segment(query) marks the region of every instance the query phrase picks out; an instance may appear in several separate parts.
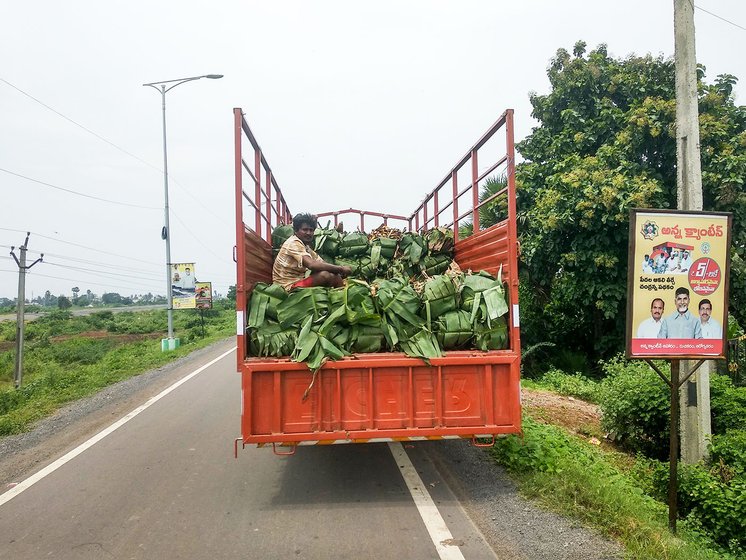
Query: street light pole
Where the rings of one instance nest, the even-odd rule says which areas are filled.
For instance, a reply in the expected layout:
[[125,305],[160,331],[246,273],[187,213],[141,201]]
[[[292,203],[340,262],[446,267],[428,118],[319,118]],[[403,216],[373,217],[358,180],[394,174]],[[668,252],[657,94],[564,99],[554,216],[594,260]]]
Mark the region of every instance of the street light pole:
[[179,79],[148,83],[142,85],[154,88],[161,94],[162,100],[163,163],[164,185],[164,226],[161,233],[161,237],[165,241],[166,251],[167,310],[168,320],[168,338],[162,341],[162,350],[174,350],[178,345],[178,339],[174,339],[173,332],[173,296],[171,280],[170,226],[168,175],[167,156],[166,113],[166,93],[179,85],[204,78],[213,79],[220,79],[224,75],[210,74]]

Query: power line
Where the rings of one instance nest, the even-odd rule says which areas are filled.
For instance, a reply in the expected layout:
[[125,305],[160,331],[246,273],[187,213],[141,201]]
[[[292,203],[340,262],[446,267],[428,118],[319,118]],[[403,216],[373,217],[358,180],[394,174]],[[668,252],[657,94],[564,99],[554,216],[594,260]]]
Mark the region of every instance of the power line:
[[[0,77],[1,81],[25,96],[49,110],[64,119],[118,150],[162,174],[164,170],[150,163],[136,155],[115,144],[104,137],[86,127],[60,112],[13,84]],[[184,190],[190,196],[195,200],[199,202],[203,209],[214,216],[221,224],[224,219],[214,213],[208,206],[204,206],[201,200],[188,189],[177,181],[173,176],[169,174],[172,182]]]
[[93,269],[78,267],[47,261],[44,263],[62,268],[89,273],[98,276],[119,278],[117,277],[132,278],[139,280],[151,281],[157,281],[154,274],[150,277],[140,276],[117,272],[97,271]]
[[[80,281],[79,279],[59,277],[51,275],[42,274],[37,272],[30,272],[28,275],[67,281],[74,284],[91,285],[102,286],[108,289],[113,289],[113,288],[125,290],[130,290],[134,287],[130,285],[126,287],[118,285],[106,284],[98,282]],[[152,289],[148,288],[149,292]]]
[[20,178],[46,186],[55,189],[79,196],[117,205],[152,210],[160,210],[162,208],[139,205],[111,200],[83,193],[49,183],[39,180],[2,168],[0,168],[1,171]]
[[694,5],[694,9],[695,8],[712,16],[721,20],[742,30],[746,31],[746,28],[736,23],[718,15],[705,9],[700,7],[701,6]]
[[[155,263],[132,257],[109,252],[84,245],[66,241],[53,237],[37,233],[32,231],[33,235],[40,237],[61,243],[90,250],[107,255],[122,258],[155,266],[161,266],[161,263]],[[19,230],[0,227],[0,230],[26,233],[26,230]]]

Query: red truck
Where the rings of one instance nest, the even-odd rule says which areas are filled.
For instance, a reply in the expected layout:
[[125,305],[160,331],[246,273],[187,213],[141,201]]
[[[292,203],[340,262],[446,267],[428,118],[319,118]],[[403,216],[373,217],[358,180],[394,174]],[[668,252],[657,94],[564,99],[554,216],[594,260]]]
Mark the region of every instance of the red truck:
[[[501,268],[503,281],[507,283],[509,348],[495,351],[450,351],[427,362],[398,352],[359,354],[323,364],[307,400],[302,398],[311,376],[307,365],[284,358],[253,357],[249,353],[246,332],[247,308],[255,283],[270,283],[273,258],[271,235],[274,226],[292,221],[290,210],[266,159],[240,108],[234,108],[236,235],[234,259],[237,264],[236,304],[237,314],[237,368],[242,380],[241,437],[235,440],[235,454],[239,443],[274,446],[292,446],[291,453],[300,445],[471,438],[476,445],[492,445],[495,435],[521,432],[519,315],[518,308],[518,249],[516,211],[513,110],[507,109],[409,216],[351,209],[320,213],[337,223],[341,216],[360,218],[360,229],[383,224],[402,229],[423,232],[433,227],[452,227],[454,231],[470,220],[474,233],[463,240],[456,235],[455,260],[462,270],[485,270],[496,276]],[[479,208],[497,200],[507,218],[486,229],[480,229]],[[505,174],[506,187],[480,202],[479,186],[496,173]]]

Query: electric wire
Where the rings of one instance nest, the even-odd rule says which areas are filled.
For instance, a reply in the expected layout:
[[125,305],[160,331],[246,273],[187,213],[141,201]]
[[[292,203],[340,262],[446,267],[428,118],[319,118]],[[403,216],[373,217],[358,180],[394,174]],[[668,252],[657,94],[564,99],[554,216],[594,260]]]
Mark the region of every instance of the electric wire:
[[117,205],[142,209],[155,210],[161,210],[161,208],[134,204],[111,200],[96,196],[83,193],[36,179],[2,168],[0,168],[1,171],[14,176],[39,184],[78,196]]
[[701,11],[706,13],[714,17],[723,21],[740,29],[746,31],[746,27],[744,27],[736,23],[716,14],[701,7],[695,4],[694,3],[694,8]]

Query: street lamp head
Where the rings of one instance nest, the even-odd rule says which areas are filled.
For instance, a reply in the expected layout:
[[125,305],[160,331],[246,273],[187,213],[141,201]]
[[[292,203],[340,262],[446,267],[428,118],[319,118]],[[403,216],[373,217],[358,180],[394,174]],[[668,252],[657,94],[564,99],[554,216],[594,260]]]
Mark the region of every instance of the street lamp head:
[[219,79],[223,77],[223,75],[214,74],[211,74],[203,76],[209,79]]

